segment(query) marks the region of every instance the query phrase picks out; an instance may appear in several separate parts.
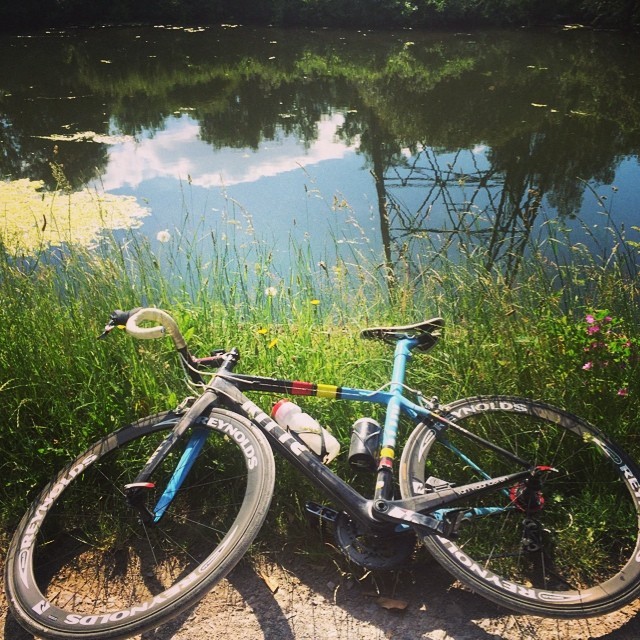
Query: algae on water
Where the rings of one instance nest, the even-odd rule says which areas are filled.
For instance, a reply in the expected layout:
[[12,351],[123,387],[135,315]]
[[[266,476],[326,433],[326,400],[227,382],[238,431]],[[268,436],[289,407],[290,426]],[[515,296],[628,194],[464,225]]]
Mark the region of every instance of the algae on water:
[[0,238],[8,249],[15,251],[33,252],[45,245],[80,244],[88,248],[96,243],[103,230],[128,229],[141,226],[143,217],[149,214],[149,210],[141,206],[134,197],[102,193],[88,190],[69,193],[62,191],[48,192],[43,190],[44,182],[26,179],[0,183]]

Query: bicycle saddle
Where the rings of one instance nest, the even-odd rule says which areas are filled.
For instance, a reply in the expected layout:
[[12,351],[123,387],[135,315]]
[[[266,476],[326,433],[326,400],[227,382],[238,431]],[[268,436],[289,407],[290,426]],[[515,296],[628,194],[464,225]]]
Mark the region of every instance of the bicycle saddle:
[[428,320],[410,325],[366,328],[361,331],[361,337],[365,339],[379,339],[392,343],[405,338],[418,339],[417,349],[426,351],[433,347],[441,336],[444,325],[444,320],[440,317],[435,317]]

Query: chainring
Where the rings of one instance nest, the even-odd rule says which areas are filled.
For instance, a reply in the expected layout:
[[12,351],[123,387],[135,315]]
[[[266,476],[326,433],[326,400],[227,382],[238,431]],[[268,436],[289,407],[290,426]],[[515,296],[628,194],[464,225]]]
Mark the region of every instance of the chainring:
[[337,514],[334,524],[334,535],[336,542],[343,553],[354,563],[371,570],[394,570],[405,564],[411,556],[415,547],[416,537],[414,532],[410,529],[375,535],[370,533],[363,533],[359,526],[345,512]]

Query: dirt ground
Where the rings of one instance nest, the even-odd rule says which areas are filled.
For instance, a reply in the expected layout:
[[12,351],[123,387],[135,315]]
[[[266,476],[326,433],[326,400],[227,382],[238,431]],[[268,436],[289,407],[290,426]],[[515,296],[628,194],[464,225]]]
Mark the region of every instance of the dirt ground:
[[[196,607],[159,629],[136,636],[137,640],[499,640],[585,640],[595,638],[610,640],[640,640],[640,601],[618,612],[599,618],[565,621],[552,620],[512,614],[461,588],[424,552],[410,570],[375,575],[350,566],[335,550],[313,555],[290,549],[279,553],[266,552],[243,562]],[[9,640],[33,640],[33,636],[23,631],[8,612],[3,590],[0,599],[0,637]]]

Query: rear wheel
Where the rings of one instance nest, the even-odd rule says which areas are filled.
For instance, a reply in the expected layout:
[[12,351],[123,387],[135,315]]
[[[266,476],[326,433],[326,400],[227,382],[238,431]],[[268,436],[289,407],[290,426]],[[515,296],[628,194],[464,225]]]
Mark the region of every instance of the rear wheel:
[[[235,566],[256,536],[266,515],[274,487],[274,460],[265,436],[245,419],[230,412],[215,408],[201,418],[198,428],[207,439],[188,476],[161,519],[155,524],[143,524],[137,511],[127,504],[123,491],[180,418],[171,412],[147,418],[105,437],[61,471],[41,493],[19,525],[10,546],[6,569],[6,585],[11,608],[20,623],[35,635],[51,638],[101,639],[128,636],[159,625],[196,602]],[[151,479],[155,486],[149,488],[146,503],[152,510],[183,452],[169,453]]]
[[549,467],[538,478],[481,496],[467,498],[435,514],[456,524],[457,535],[448,538],[435,535],[426,536],[423,542],[436,559],[460,581],[495,602],[521,612],[554,617],[580,617],[600,615],[616,609],[640,596],[640,547],[639,538],[640,468],[614,443],[588,423],[567,412],[529,399],[496,396],[462,399],[443,408],[441,413],[464,429],[449,428],[434,420],[419,424],[410,436],[402,454],[400,480],[403,498],[438,491],[438,487],[457,486],[524,470],[520,465],[493,444],[528,462],[528,467]]

